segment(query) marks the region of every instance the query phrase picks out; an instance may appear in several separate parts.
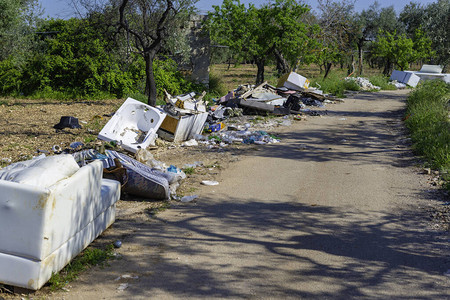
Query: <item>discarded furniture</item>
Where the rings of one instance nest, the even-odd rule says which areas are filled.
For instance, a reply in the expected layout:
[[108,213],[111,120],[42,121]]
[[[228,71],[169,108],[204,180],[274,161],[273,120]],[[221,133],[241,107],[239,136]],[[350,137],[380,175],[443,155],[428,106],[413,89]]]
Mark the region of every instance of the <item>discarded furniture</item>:
[[398,70],[394,70],[391,75],[390,80],[395,80],[401,83],[403,83],[408,85],[412,87],[416,87],[420,80],[420,77],[415,74],[411,72],[400,71]]
[[289,89],[300,91],[304,89],[308,89],[310,82],[308,79],[294,72],[290,72],[292,73],[286,74],[280,78],[277,87],[281,87],[283,86]]
[[80,168],[71,155],[57,155],[13,164],[0,170],[0,283],[36,290],[42,287],[54,272],[58,272],[115,221],[115,204],[120,195],[120,184],[116,181],[102,179],[103,164],[99,160]]
[[167,114],[162,110],[148,105],[131,98],[128,98],[116,112],[100,132],[98,136],[99,139],[107,141],[116,141],[120,143],[124,149],[134,153],[140,148],[146,148],[153,143],[157,137],[157,131]]
[[[413,73],[421,79],[419,80],[430,80],[439,79],[445,81],[446,83],[450,83],[450,74],[446,74],[442,73],[443,68],[439,65],[430,65],[424,64],[421,69],[417,72]],[[410,72],[412,71],[407,71]]]
[[160,137],[165,139],[169,141],[177,142],[184,141],[190,139],[195,135],[201,133],[202,130],[207,118],[208,113],[197,113],[195,114],[190,114],[182,116],[173,116],[168,114],[160,126],[158,132],[157,132]]

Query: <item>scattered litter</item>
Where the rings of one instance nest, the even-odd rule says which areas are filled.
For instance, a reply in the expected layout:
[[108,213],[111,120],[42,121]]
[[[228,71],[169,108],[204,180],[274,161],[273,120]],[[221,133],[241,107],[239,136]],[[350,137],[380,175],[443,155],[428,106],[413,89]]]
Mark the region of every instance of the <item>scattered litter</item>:
[[114,281],[117,281],[125,279],[127,280],[130,279],[139,279],[139,276],[134,276],[129,274],[126,274],[122,275],[114,279]]
[[122,246],[122,242],[120,240],[116,240],[115,242],[114,240],[113,246],[116,248],[120,248]]
[[380,90],[381,88],[372,84],[367,78],[359,77],[346,77],[345,80],[348,81],[353,81],[358,84],[363,91],[374,90]]
[[122,283],[122,285],[121,283],[117,289],[119,291],[123,291],[129,287],[129,284],[127,283]]
[[58,129],[70,128],[72,129],[77,128],[81,128],[81,125],[79,125],[79,121],[77,118],[70,116],[62,116],[59,123],[53,126],[53,128]]
[[187,147],[198,146],[198,141],[197,143],[196,139],[192,139],[187,141],[186,141],[181,144],[181,146]]
[[343,121],[348,120],[345,118],[341,118],[338,120]]
[[52,145],[52,150],[55,154],[59,154],[63,152],[62,151],[63,149],[58,145],[54,145],[53,147]]
[[70,146],[72,149],[76,149],[84,146],[85,145],[81,142],[74,142],[70,144]]
[[219,182],[215,181],[211,181],[205,180],[200,183],[207,186],[214,186],[219,184]]
[[0,162],[4,164],[8,164],[12,162],[11,158],[2,158],[0,161]]
[[198,195],[192,195],[190,196],[185,196],[181,198],[181,202],[190,202],[198,198]]

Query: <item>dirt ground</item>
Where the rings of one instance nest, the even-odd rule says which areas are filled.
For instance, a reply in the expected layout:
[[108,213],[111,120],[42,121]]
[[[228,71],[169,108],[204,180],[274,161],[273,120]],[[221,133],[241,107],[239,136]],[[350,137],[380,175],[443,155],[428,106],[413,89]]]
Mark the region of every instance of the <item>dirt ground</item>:
[[[59,145],[66,149],[71,142],[80,141],[87,145],[94,143],[96,135],[110,117],[107,116],[121,105],[120,101],[87,102],[70,104],[57,102],[51,102],[4,100],[0,106],[0,124],[3,128],[0,132],[0,162],[4,165],[39,154],[37,150],[51,152],[52,145]],[[221,182],[229,180],[234,183],[260,162],[253,161],[251,157],[258,157],[267,152],[267,148],[255,145],[237,145],[226,147],[216,147],[209,149],[204,146],[188,147],[162,142],[158,148],[151,151],[157,160],[180,167],[200,161],[204,164],[196,169],[195,172],[187,177],[177,192],[181,195],[198,194],[212,200],[211,192],[199,184],[203,180],[220,180],[221,184],[217,191],[222,191],[225,200],[228,197],[223,189],[234,187]],[[132,258],[143,256],[152,260],[147,264],[160,266],[157,270],[163,270],[164,262],[172,249],[159,239],[154,242],[147,241],[148,235],[142,240],[142,233],[152,226],[164,228],[164,223],[170,223],[180,211],[179,202],[172,201],[173,209],[169,210],[159,223],[148,223],[154,217],[149,215],[149,209],[160,206],[160,202],[127,199],[118,203],[118,214],[116,223],[94,242],[94,246],[111,243],[118,238],[128,245],[117,250],[118,256],[126,256],[123,260],[109,262],[114,272],[104,274],[102,278],[111,282],[117,268],[124,268]],[[282,137],[281,147],[295,147],[294,156],[299,158],[306,153],[311,153],[309,160],[315,161],[314,153],[325,156],[327,161],[333,160],[333,154],[323,153],[334,148],[333,144],[347,143],[337,137],[319,142],[315,141],[299,132],[294,138],[290,133],[292,128],[280,125],[285,119],[275,118],[245,117],[231,121],[240,124],[250,122],[253,129],[264,130]],[[110,291],[95,289],[91,292],[83,293],[82,289],[88,288],[88,282],[102,272],[99,267],[82,275],[79,280],[68,284],[65,290],[53,293],[46,287],[35,293],[28,295],[20,295],[0,294],[0,299],[28,297],[35,299],[47,298],[60,299],[93,299],[96,292],[98,298],[110,298],[133,297],[133,294],[118,294],[115,289]],[[324,118],[307,116],[300,121],[292,120],[293,128],[313,128],[322,122],[322,131],[330,117],[344,122],[351,117],[365,117],[361,112],[351,110],[351,103],[346,102],[347,116],[337,118],[338,114],[332,112],[339,104],[329,105],[321,111],[331,111]],[[429,226],[444,232],[448,231],[448,210],[439,202],[435,202],[440,204],[428,205],[422,209],[423,215],[428,215]],[[58,122],[61,115],[78,117],[83,128],[57,131],[51,127]],[[419,179],[429,188],[430,198],[444,200],[449,197],[447,193],[438,193],[434,184],[436,176],[421,174]],[[388,120],[386,129],[394,132],[400,143],[401,150],[408,151],[408,142],[401,124],[398,120],[391,124]],[[189,298],[203,297],[236,298],[260,298],[265,294],[257,293],[253,296],[244,294],[208,294],[188,294]],[[126,271],[141,278],[154,277],[156,269],[141,273],[143,265],[136,265],[134,271],[128,267]],[[321,186],[327,192],[314,189],[306,192],[301,190],[302,194],[323,194],[327,197],[332,187],[339,191],[339,186],[330,184]],[[247,196],[263,198],[265,181],[255,181],[253,189],[259,190]],[[167,294],[156,292],[157,298],[184,298],[185,294]],[[255,167],[255,180],[271,175],[270,169],[263,172]],[[338,166],[340,168],[326,175],[339,176],[347,172],[343,166]],[[275,164],[272,177],[283,177]],[[385,169],[370,167],[378,173],[388,173]],[[119,279],[119,283],[127,283],[134,284],[133,280]],[[314,202],[308,204],[311,211],[319,204]],[[359,120],[347,127],[362,126]],[[271,148],[269,157],[276,154],[277,148]],[[152,253],[149,257],[145,255],[151,245]],[[229,190],[229,197],[235,195],[237,191]],[[286,296],[279,291],[271,296]],[[310,187],[314,187],[315,181],[308,181]],[[258,211],[259,207],[250,205],[251,209]],[[185,237],[190,238],[193,233],[187,232]],[[289,151],[278,155],[290,156]],[[246,169],[238,169],[241,162]],[[295,225],[286,224],[286,230]],[[370,190],[370,180],[365,188]],[[420,172],[420,168],[416,167],[415,171],[408,172]],[[326,179],[318,175],[313,175],[322,180]],[[378,141],[368,140],[375,145]],[[287,296],[298,296],[301,294],[291,294]],[[237,290],[246,288],[239,285]],[[184,213],[182,205],[180,216]],[[344,135],[341,131],[336,135]],[[233,239],[227,242],[237,242]],[[303,138],[304,142],[297,142]],[[290,191],[292,187],[285,187]],[[357,189],[364,190],[364,186]],[[241,196],[246,199],[245,193]],[[375,208],[374,204],[369,207]]]

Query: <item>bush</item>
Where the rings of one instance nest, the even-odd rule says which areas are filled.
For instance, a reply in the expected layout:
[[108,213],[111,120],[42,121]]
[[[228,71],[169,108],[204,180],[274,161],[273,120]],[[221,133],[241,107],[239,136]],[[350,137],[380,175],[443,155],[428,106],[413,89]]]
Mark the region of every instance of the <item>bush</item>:
[[375,75],[370,77],[369,76],[369,80],[373,85],[378,86],[382,89],[380,90],[395,90],[396,88],[394,85],[389,82],[389,78],[383,75]]
[[341,74],[331,72],[325,80],[322,77],[311,80],[311,86],[316,86],[320,88],[324,93],[329,93],[341,98],[344,97],[345,90],[349,90],[358,91],[360,88],[356,82],[352,81],[345,81]]
[[407,99],[407,105],[406,124],[410,131],[413,142],[413,150],[418,154],[423,156],[433,168],[440,169],[444,173],[450,171],[450,125],[449,112],[450,84],[437,80],[432,81],[426,81],[417,88]]

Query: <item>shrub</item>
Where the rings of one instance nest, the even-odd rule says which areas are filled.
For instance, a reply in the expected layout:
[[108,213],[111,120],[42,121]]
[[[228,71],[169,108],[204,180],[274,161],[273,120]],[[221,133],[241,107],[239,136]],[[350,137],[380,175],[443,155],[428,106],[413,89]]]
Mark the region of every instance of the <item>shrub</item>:
[[389,79],[389,78],[383,75],[376,75],[369,77],[369,80],[373,85],[378,86],[382,89],[380,90],[394,90],[397,88],[392,84],[390,84]]
[[449,112],[450,84],[437,80],[432,81],[427,81],[420,85],[407,99],[407,105],[406,124],[410,131],[413,142],[413,150],[418,154],[423,156],[433,168],[442,170],[444,173],[450,171],[450,125]]

